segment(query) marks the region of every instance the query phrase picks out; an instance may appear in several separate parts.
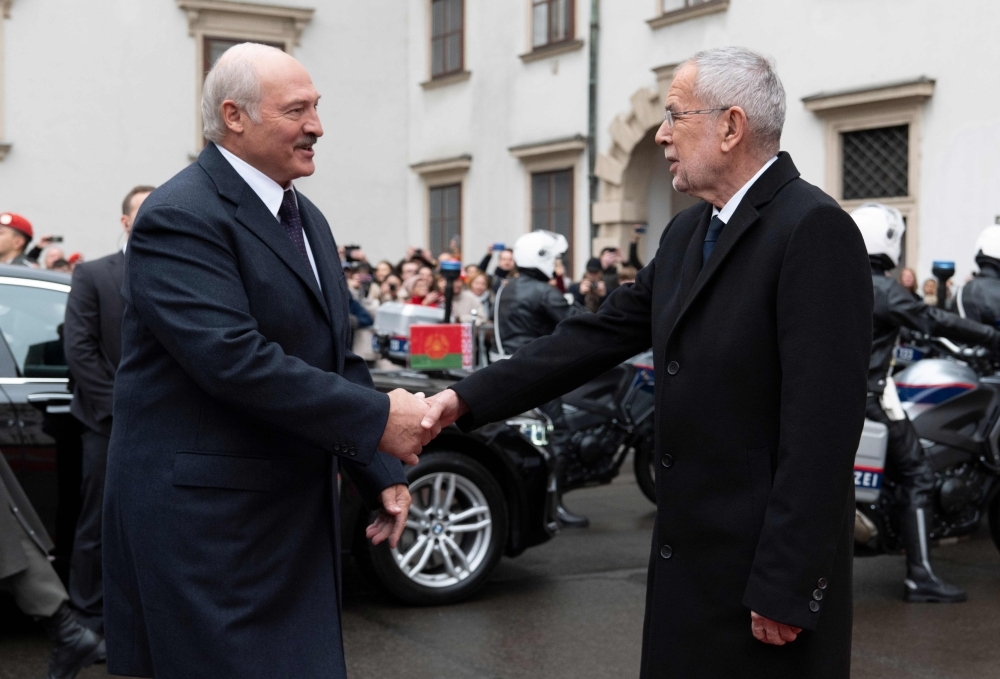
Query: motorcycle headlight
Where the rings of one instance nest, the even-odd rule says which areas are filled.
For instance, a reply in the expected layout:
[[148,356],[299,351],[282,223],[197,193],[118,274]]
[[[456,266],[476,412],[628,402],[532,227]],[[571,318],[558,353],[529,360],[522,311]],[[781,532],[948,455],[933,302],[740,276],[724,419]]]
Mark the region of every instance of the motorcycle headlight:
[[542,415],[542,417],[523,415],[506,421],[507,425],[516,429],[535,446],[542,447],[548,445],[548,437],[554,428],[548,418]]

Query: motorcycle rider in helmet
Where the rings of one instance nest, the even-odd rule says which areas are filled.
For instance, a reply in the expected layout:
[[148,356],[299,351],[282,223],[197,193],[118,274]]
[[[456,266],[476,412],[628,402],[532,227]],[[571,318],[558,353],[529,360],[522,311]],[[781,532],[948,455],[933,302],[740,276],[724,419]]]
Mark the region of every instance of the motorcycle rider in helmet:
[[994,327],[1000,327],[1000,224],[987,227],[980,235],[975,246],[975,260],[980,270],[976,277],[967,283],[957,292],[955,300],[955,309],[962,317]]
[[[535,231],[519,237],[514,246],[513,254],[519,275],[508,282],[497,294],[496,333],[499,337],[499,347],[504,355],[509,355],[538,337],[551,334],[560,321],[587,311],[581,307],[570,304],[557,288],[548,283],[553,277],[556,260],[568,250],[568,243],[562,235],[546,231]],[[565,527],[585,527],[589,525],[588,519],[572,513],[562,505],[562,491],[567,469],[570,436],[563,412],[561,397],[540,407],[551,420],[554,429],[550,437],[550,449],[556,461],[555,473],[559,490],[558,520]]]
[[903,505],[900,523],[907,559],[904,599],[910,602],[961,602],[968,598],[964,590],[944,582],[934,574],[930,564],[928,545],[928,525],[933,513],[933,497],[935,478],[915,429],[900,405],[894,384],[889,375],[894,348],[901,328],[909,328],[926,334],[987,347],[995,351],[1000,347],[1000,334],[997,330],[930,306],[917,299],[887,274],[899,263],[902,236],[905,228],[901,213],[897,209],[876,203],[867,203],[851,213],[865,240],[871,263],[874,293],[873,342],[868,382],[867,418],[884,424],[889,428],[886,473],[903,491]]

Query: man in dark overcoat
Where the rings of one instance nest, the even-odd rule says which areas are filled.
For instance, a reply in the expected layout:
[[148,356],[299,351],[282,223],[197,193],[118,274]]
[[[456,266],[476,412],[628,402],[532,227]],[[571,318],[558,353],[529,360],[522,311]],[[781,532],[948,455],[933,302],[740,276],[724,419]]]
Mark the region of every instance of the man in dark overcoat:
[[578,386],[630,356],[653,347],[656,367],[656,485],[658,502],[649,567],[642,664],[642,678],[834,679],[850,676],[852,616],[853,463],[864,420],[868,358],[871,346],[873,293],[864,243],[855,224],[833,199],[801,179],[788,153],[777,153],[785,108],[784,90],[769,60],[741,47],[700,52],[678,70],[665,101],[667,116],[656,137],[671,165],[674,188],[705,200],[677,215],[663,233],[656,257],[629,283],[616,290],[598,312],[565,320],[551,336],[535,340],[508,359],[478,372],[436,396],[424,424],[473,427],[529,409]]
[[319,95],[300,63],[276,48],[246,43],[229,48],[206,77],[202,110],[208,144],[198,160],[151,194],[144,202],[127,246],[121,362],[116,379],[104,509],[104,614],[110,674],[171,679],[242,677],[325,679],[346,677],[340,621],[338,470],[349,473],[369,507],[382,510],[367,536],[394,544],[403,529],[410,500],[400,459],[412,462],[431,434],[420,427],[427,403],[403,390],[384,395],[375,390],[364,362],[349,350],[348,292],[330,227],[321,213],[291,182],[314,172],[313,146],[323,132],[316,109]]

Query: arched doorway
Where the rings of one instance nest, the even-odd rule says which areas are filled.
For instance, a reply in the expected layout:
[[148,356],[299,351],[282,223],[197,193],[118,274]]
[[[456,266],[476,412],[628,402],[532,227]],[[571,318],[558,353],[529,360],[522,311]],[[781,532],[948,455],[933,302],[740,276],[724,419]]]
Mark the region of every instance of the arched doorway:
[[599,155],[595,170],[600,182],[600,201],[593,206],[593,218],[599,229],[592,244],[595,255],[605,246],[618,246],[626,253],[636,226],[648,224],[647,233],[639,242],[639,257],[646,263],[654,254],[663,228],[675,214],[698,201],[672,188],[668,164],[653,137],[662,121],[661,94],[648,89],[641,89],[630,98],[632,108],[627,114],[618,116],[608,128],[613,141],[608,151]]

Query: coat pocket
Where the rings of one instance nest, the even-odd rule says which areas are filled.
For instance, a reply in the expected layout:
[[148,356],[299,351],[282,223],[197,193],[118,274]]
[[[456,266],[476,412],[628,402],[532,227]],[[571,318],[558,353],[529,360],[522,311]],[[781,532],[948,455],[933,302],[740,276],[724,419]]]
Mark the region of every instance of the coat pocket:
[[236,456],[216,453],[196,452],[175,452],[172,483],[176,486],[211,488],[254,491],[269,491],[271,487],[271,460],[266,458]]
[[763,521],[772,487],[772,479],[771,456],[775,448],[771,446],[746,450],[748,470],[752,499],[752,515],[755,526],[758,530]]

